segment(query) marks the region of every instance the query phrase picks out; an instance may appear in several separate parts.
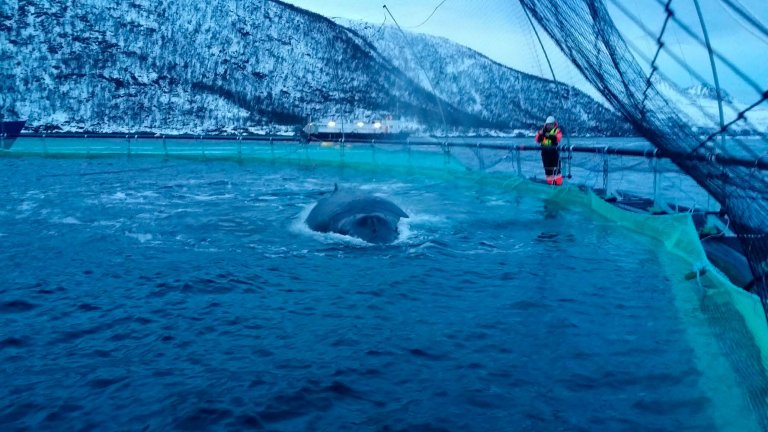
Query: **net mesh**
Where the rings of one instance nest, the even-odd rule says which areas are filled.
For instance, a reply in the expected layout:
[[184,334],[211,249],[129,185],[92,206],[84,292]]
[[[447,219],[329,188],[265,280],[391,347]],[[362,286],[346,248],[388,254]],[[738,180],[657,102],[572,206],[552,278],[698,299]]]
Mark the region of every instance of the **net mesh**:
[[[603,2],[590,0],[520,0],[585,77],[634,128],[656,147],[664,151],[679,168],[697,182],[721,204],[741,242],[756,280],[756,289],[768,317],[768,289],[765,284],[768,266],[768,180],[765,173],[744,163],[740,166],[717,163],[723,150],[712,143],[719,135],[743,120],[746,112],[768,100],[768,91],[762,92],[757,101],[738,113],[735,118],[712,133],[703,137],[689,126],[676,107],[667,100],[637,61],[616,27]],[[662,5],[669,9],[670,1]],[[661,36],[656,40],[662,44]]]

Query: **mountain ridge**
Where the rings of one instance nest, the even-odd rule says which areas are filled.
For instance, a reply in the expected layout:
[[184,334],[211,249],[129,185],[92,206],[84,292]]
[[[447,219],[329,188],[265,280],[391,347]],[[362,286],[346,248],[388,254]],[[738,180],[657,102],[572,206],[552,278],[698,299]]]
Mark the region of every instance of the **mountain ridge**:
[[[344,116],[369,119],[387,112],[402,117],[419,133],[476,133],[480,131],[530,130],[538,125],[547,110],[539,103],[529,103],[514,91],[523,81],[552,87],[557,94],[579,91],[504,67],[481,54],[444,39],[437,50],[435,41],[423,40],[435,63],[449,66],[458,51],[473,64],[490,64],[494,67],[475,68],[469,76],[449,75],[458,87],[454,90],[443,83],[435,89],[391,58],[386,47],[323,16],[277,0],[215,0],[189,7],[172,1],[133,0],[129,3],[114,3],[103,0],[82,0],[75,7],[59,0],[13,0],[0,7],[0,27],[9,30],[0,34],[0,71],[3,118],[27,117],[31,130],[42,132],[123,132],[144,131],[160,133],[263,133],[267,131],[294,131],[310,117]],[[582,114],[566,128],[580,134],[630,134],[616,115],[593,101],[579,97],[574,109]],[[496,85],[517,78],[518,86]],[[484,86],[467,87],[467,80],[475,80]]]
[[[457,44],[445,38],[401,31],[395,27],[345,19],[339,19],[341,24],[366,38],[399,68],[420,84],[427,87],[443,99],[483,118],[491,118],[498,122],[526,129],[538,128],[547,115],[555,115],[568,130],[577,134],[628,135],[632,133],[631,127],[616,114],[576,88],[512,69],[474,50]],[[532,97],[524,93],[533,88],[544,97]],[[438,88],[432,89],[433,83]]]

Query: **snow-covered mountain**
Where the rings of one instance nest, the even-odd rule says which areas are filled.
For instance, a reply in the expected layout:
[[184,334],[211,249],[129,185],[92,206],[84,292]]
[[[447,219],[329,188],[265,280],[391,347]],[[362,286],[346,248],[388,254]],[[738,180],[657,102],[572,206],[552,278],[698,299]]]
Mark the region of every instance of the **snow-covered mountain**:
[[[688,123],[703,133],[711,133],[719,129],[719,111],[716,88],[708,85],[697,85],[682,89],[666,81],[659,79],[654,79],[653,84],[660,93]],[[768,133],[768,106],[762,105],[754,108],[745,114],[745,119],[734,123],[729,129],[729,133],[746,135],[763,134]],[[739,112],[745,110],[749,105],[734,98],[722,89],[722,94],[724,123],[728,123],[737,118]]]
[[304,114],[340,105],[354,93],[365,94],[364,106],[375,111],[393,99],[401,100],[408,113],[424,121],[430,121],[430,113],[436,111],[434,97],[418,88],[396,69],[378,60],[352,40],[343,29],[327,19],[278,2],[225,0],[194,2],[136,0],[129,2],[89,0],[74,2],[35,0],[19,0],[16,7],[4,7],[2,26],[11,30],[2,34],[1,45],[10,47],[1,75],[11,88],[2,105],[8,116],[27,117],[34,126],[67,130],[201,132],[271,124],[299,125],[304,121]]
[[[702,99],[702,98],[707,99],[717,100],[718,98],[717,89],[713,86],[702,84],[691,86],[683,90],[685,93],[693,98]],[[733,99],[730,94],[725,91],[721,89],[722,100],[725,102],[733,102]]]
[[359,21],[337,20],[343,25],[369,42],[385,57],[412,79],[453,105],[502,127],[511,125],[530,129],[538,127],[548,115],[552,114],[573,134],[632,134],[631,129],[624,121],[590,97],[576,88],[524,73],[500,64],[475,51],[442,38],[416,33],[404,32],[393,26],[382,26]]
[[[311,118],[338,116],[366,119],[390,113],[429,130],[531,129],[539,125],[543,117],[554,112],[574,134],[626,134],[631,132],[617,116],[578,90],[509,69],[471,50],[442,39],[414,34],[405,36],[385,27],[383,37],[375,37],[365,25],[348,29],[324,17],[275,0],[210,0],[206,2],[182,2],[167,0],[116,2],[104,0],[5,0],[0,6],[0,81],[2,118],[26,118],[33,129],[52,131],[147,131],[167,133],[208,133],[263,130],[269,124],[293,129]],[[426,76],[414,72],[414,55],[418,55]],[[404,44],[416,48],[403,50]]]

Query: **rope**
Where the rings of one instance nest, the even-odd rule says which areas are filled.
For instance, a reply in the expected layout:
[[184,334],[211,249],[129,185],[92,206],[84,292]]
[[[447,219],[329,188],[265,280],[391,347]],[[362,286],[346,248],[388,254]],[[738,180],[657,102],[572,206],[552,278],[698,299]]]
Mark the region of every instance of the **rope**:
[[537,30],[530,15],[525,7],[523,5],[523,10],[528,21],[532,29],[545,57],[547,63],[554,82],[557,83],[557,79],[554,72],[550,59]]
[[419,61],[419,56],[416,55],[413,49],[411,42],[387,6],[383,4],[383,7],[389,15],[400,32],[413,56],[417,65],[424,75],[428,82],[435,97],[440,113],[444,129],[447,129],[447,124],[442,104],[435,88],[428,74]]
[[651,66],[651,70],[646,80],[646,86],[643,92],[643,98],[641,103],[643,110],[642,115],[645,116],[645,110],[648,90],[652,87],[651,79],[658,69],[656,63],[664,45],[662,39],[668,24],[673,14],[670,8],[671,0],[668,0],[665,7],[666,16],[661,30],[657,38],[656,37],[657,48],[650,65]]
[[708,239],[712,238],[725,236],[730,226],[730,218],[725,219],[727,220],[725,229],[718,233],[709,235],[700,239],[701,243]]
[[723,3],[750,24],[760,33],[764,36],[768,38],[768,28],[760,23],[754,16],[747,13],[741,4],[734,4],[738,1],[730,0],[721,0],[721,3]]
[[767,38],[744,23],[742,18],[733,12],[731,8],[724,4],[723,0],[720,0],[719,4],[723,9],[723,10],[729,14],[740,27],[765,43],[768,44],[768,38]]
[[421,27],[423,25],[428,22],[437,11],[447,0],[442,0],[434,9],[430,14],[424,21],[417,25],[412,27],[408,27],[409,29],[413,29]]
[[386,24],[387,20],[387,14],[384,14],[384,19],[383,21],[377,30],[373,33],[372,38],[375,39],[379,39],[384,32],[384,28]]

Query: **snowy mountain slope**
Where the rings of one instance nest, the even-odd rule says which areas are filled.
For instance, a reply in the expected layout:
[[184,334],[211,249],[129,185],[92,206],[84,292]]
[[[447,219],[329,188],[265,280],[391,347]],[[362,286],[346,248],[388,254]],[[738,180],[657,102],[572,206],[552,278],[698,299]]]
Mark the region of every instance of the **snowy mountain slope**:
[[[343,115],[356,118],[370,118],[389,113],[428,130],[492,128],[533,128],[558,104],[567,88],[505,68],[474,52],[444,40],[421,38],[421,47],[435,91],[392,53],[398,43],[394,35],[390,45],[382,45],[360,33],[348,30],[329,19],[274,0],[214,0],[190,3],[169,0],[117,2],[102,0],[10,0],[0,4],[0,114],[5,118],[26,118],[33,129],[53,131],[147,131],[167,133],[211,133],[256,130],[275,124],[291,128],[303,124],[310,115],[315,118]],[[570,130],[583,133],[628,133],[616,116],[589,98],[572,92],[568,111],[577,117],[563,122],[574,125]]]
[[456,106],[490,121],[521,128],[537,128],[547,115],[554,114],[567,129],[574,133],[631,134],[631,128],[609,110],[578,89],[517,71],[502,65],[477,52],[442,38],[417,33],[403,32],[392,26],[382,26],[358,21],[338,20],[338,22],[368,40],[386,58],[420,84]]
[[[683,116],[699,130],[713,132],[719,128],[719,112],[716,88],[705,85],[698,85],[683,89],[678,89],[669,83],[659,80],[655,80],[654,85],[669,103],[676,107]],[[745,116],[747,121],[740,121],[734,124],[730,130],[731,134],[743,134],[768,133],[768,106],[763,105],[750,110]],[[735,119],[741,111],[745,110],[750,105],[737,100],[725,93],[723,99],[723,112],[724,122],[728,123]]]
[[[96,0],[79,1],[76,7],[67,6],[67,2],[18,0],[16,8],[2,12],[2,25],[9,30],[0,42],[11,49],[2,55],[13,60],[2,64],[2,75],[9,88],[4,93],[3,109],[6,117],[25,117],[38,127],[58,126],[65,130],[124,131],[142,130],[200,132],[271,123],[300,125],[307,113],[323,115],[349,103],[350,95],[358,95],[362,110],[378,111],[396,100],[405,114],[427,123],[435,121],[437,111],[435,97],[414,85],[404,74],[377,59],[352,40],[342,28],[322,17],[279,2],[219,0],[189,6],[186,2],[137,0],[125,3]],[[450,107],[450,117],[456,124],[478,120]]]

